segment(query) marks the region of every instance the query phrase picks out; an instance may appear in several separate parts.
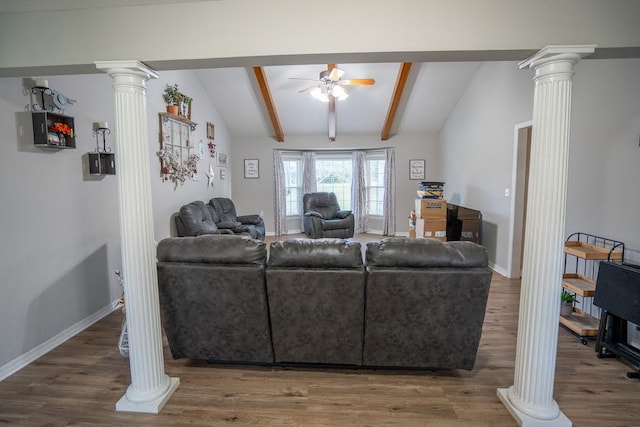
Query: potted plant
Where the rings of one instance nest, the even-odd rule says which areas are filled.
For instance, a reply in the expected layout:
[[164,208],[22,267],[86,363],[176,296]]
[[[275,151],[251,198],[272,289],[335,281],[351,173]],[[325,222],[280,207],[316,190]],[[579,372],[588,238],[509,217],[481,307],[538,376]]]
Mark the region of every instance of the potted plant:
[[167,111],[171,114],[178,115],[179,112],[180,94],[178,90],[178,83],[171,85],[167,84],[164,91],[163,95],[163,99],[167,106]]
[[560,315],[566,317],[572,315],[574,302],[578,302],[575,295],[563,288],[561,296],[561,306]]

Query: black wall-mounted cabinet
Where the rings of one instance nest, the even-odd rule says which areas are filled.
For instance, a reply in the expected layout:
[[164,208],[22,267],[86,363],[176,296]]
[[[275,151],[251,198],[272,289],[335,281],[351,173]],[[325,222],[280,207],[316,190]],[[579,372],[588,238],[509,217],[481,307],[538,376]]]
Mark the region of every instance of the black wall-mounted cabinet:
[[[34,139],[34,145],[41,147],[55,148],[60,149],[76,149],[76,142],[74,132],[74,118],[72,117],[45,111],[42,112],[33,112],[32,116]],[[62,123],[68,126],[72,129],[72,135],[66,135],[62,136],[50,131],[51,127],[56,123]]]
[[93,153],[88,153],[89,159],[89,173],[92,175],[116,175],[115,161],[115,157],[114,153],[95,152]]

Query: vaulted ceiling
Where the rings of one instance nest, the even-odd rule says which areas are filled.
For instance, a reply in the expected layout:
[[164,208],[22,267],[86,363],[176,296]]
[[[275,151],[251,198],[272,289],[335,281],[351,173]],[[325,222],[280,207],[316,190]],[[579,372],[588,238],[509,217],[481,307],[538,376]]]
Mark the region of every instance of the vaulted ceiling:
[[[335,65],[344,70],[343,79],[373,78],[376,84],[370,86],[347,86],[350,95],[347,99],[335,102],[336,130],[337,139],[346,134],[374,134],[385,140],[398,133],[435,133],[439,131],[481,63],[477,62],[435,62],[427,63],[348,63]],[[221,115],[232,135],[239,137],[254,137],[265,136],[286,142],[287,135],[329,135],[329,104],[318,101],[309,94],[299,92],[317,83],[298,79],[318,79],[319,73],[328,68],[328,64],[305,65],[271,66],[252,68],[221,68],[195,70],[196,74]],[[409,70],[404,77],[402,69]]]

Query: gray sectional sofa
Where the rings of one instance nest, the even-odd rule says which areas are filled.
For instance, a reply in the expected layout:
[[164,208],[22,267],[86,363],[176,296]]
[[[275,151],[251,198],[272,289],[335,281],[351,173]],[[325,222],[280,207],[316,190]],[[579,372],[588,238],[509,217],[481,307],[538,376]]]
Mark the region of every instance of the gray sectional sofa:
[[285,365],[294,364],[312,364],[363,367],[458,369],[472,370],[481,334],[491,277],[485,248],[472,242],[441,242],[429,239],[390,238],[367,243],[364,261],[360,242],[340,239],[294,239],[270,243],[268,260],[266,243],[246,237],[225,234],[163,239],[158,245],[158,279],[162,321],[173,357],[203,359],[211,361]]

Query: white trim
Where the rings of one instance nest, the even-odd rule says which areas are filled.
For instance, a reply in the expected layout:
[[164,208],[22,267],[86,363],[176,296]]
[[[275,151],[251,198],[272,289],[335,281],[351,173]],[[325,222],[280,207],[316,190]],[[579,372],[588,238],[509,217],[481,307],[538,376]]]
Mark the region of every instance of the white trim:
[[[42,343],[0,367],[0,382],[28,365],[34,361],[89,327],[113,312],[118,307],[119,299],[118,299],[86,318],[59,333],[57,335]],[[117,347],[117,339],[114,338],[114,347]]]
[[[503,275],[508,278],[514,278],[519,276],[520,271],[514,271],[513,260],[514,247],[516,242],[514,242],[515,236],[515,214],[517,195],[517,182],[519,150],[519,134],[520,130],[534,125],[531,119],[530,121],[519,123],[514,126],[514,139],[512,165],[511,197],[510,204],[509,227],[509,240],[510,244],[508,248],[507,261],[507,266],[508,270]],[[521,244],[520,239],[519,238],[517,244]]]
[[496,272],[497,273],[507,278],[512,278],[508,276],[508,271],[503,268],[491,262],[488,263],[489,268]]

